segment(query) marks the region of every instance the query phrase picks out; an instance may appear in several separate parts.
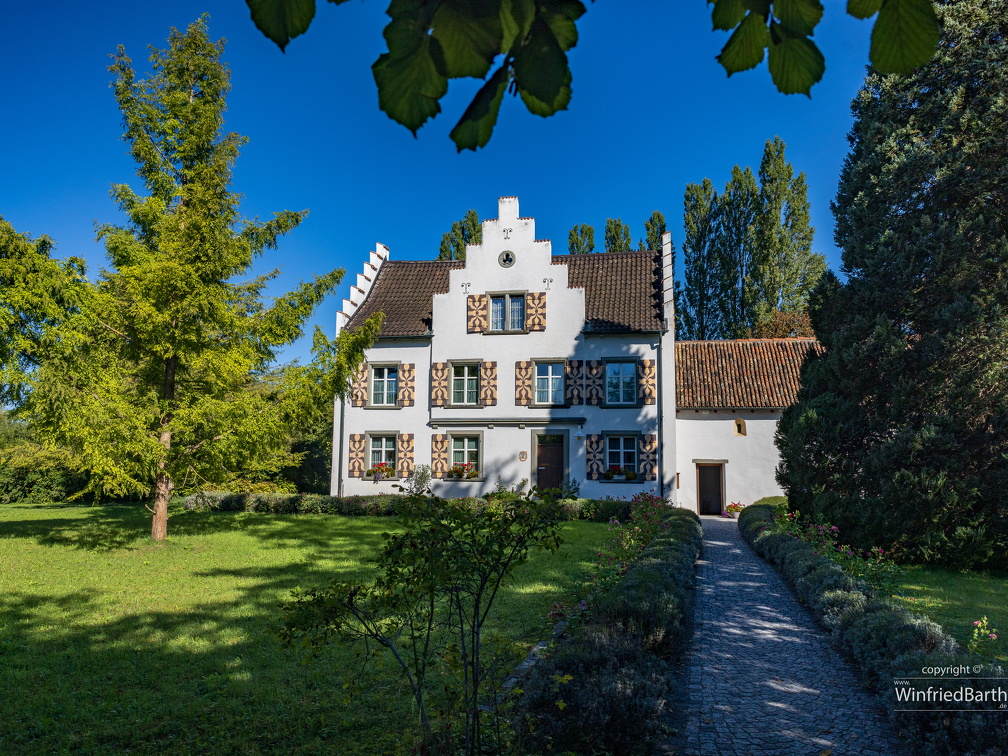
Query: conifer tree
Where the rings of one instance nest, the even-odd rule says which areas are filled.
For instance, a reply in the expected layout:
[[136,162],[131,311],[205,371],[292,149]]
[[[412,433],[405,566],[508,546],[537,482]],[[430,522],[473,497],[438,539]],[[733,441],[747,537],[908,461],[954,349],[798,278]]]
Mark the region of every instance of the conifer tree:
[[594,227],[587,224],[577,224],[569,231],[568,240],[568,250],[570,254],[589,254],[595,252],[594,231]]
[[618,252],[631,251],[632,239],[629,226],[622,222],[621,218],[608,218],[606,222],[604,241],[605,250],[607,253]]
[[833,211],[847,282],[828,275],[815,293],[812,321],[827,353],[805,366],[798,403],[785,412],[777,437],[782,459],[779,477],[794,507],[833,520],[856,546],[896,548],[905,558],[959,567],[1008,568],[1008,393],[1008,140],[1007,0],[958,0],[939,6],[946,31],[934,60],[908,78],[870,75],[853,103],[855,121]]
[[450,231],[443,234],[439,249],[438,260],[464,260],[466,256],[466,245],[479,245],[482,241],[482,228],[476,209],[469,209],[460,220],[453,223]]
[[721,323],[717,300],[720,290],[720,274],[717,253],[718,215],[718,198],[711,181],[705,178],[701,184],[688,184],[684,195],[684,214],[685,236],[683,243],[685,282],[682,292],[676,337],[685,340],[699,340],[721,338]]

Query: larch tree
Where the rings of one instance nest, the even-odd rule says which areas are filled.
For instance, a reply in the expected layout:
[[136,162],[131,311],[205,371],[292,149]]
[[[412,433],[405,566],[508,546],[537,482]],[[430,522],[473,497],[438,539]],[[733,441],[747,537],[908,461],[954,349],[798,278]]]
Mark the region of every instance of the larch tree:
[[630,251],[632,247],[632,240],[630,227],[619,218],[608,218],[606,221],[604,240],[605,251],[608,253]]
[[743,170],[736,165],[723,193],[718,198],[718,225],[715,241],[718,276],[718,291],[716,302],[723,334],[727,338],[741,338],[747,335],[756,323],[755,300],[752,278],[756,239],[756,221],[760,205],[759,187],[750,168]]
[[785,157],[785,143],[778,137],[767,141],[759,171],[760,199],[756,222],[756,240],[751,277],[756,318],[768,318],[773,311],[796,312],[805,310],[810,292],[826,270],[825,257],[812,251],[814,230],[811,226],[805,176],[803,172],[795,176],[793,168]]
[[482,240],[482,226],[475,209],[469,209],[459,221],[453,222],[450,231],[443,234],[439,249],[438,260],[464,260],[466,256],[466,246],[480,244]]
[[341,269],[322,275],[265,305],[262,290],[278,271],[240,282],[257,257],[300,223],[306,213],[285,211],[264,222],[242,220],[238,208],[239,195],[231,190],[232,169],[244,138],[222,129],[230,74],[221,60],[223,41],[210,41],[204,17],[183,32],[172,29],[167,49],[151,51],[149,76],[139,80],[123,48],[113,56],[114,93],[123,116],[124,135],[147,193],[139,194],[125,184],[113,186],[112,196],[127,219],[125,225],[101,225],[98,234],[105,244],[109,265],[94,282],[83,285],[76,311],[69,311],[59,327],[46,330],[40,361],[21,411],[44,441],[72,450],[91,473],[91,488],[98,492],[152,497],[152,539],[166,539],[168,500],[176,485],[199,486],[221,480],[231,469],[286,452],[291,426],[320,405],[320,395],[345,391],[349,378],[378,329],[376,320],[332,343],[316,328],[313,363],[288,367],[274,392],[249,391],[256,377],[274,361],[277,349],[301,337],[306,318],[343,277]]
[[718,197],[711,181],[705,178],[701,184],[692,183],[687,185],[684,198],[684,215],[685,237],[682,245],[684,261],[684,283],[680,302],[677,337],[686,340],[700,340],[721,338],[721,323],[717,300],[720,292],[720,276],[717,252],[718,214]]
[[958,0],[941,5],[945,33],[934,60],[907,79],[871,73],[853,103],[855,120],[833,210],[847,282],[828,274],[813,297],[812,321],[827,353],[804,367],[798,403],[785,411],[777,434],[782,462],[777,475],[796,508],[831,519],[855,545],[898,549],[904,558],[956,567],[1008,568],[1008,393],[1008,115],[1008,2],[1004,0]]
[[595,252],[594,230],[593,226],[586,224],[578,224],[570,229],[568,236],[568,250],[570,254],[589,254]]

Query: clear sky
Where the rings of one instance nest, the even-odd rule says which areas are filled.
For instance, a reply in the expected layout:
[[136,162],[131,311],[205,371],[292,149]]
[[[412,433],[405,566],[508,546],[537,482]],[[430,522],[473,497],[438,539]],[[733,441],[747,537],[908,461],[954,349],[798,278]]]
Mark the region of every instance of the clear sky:
[[[53,237],[57,256],[82,255],[95,275],[104,262],[104,249],[94,241],[94,223],[122,221],[108,194],[111,183],[126,183],[143,190],[126,147],[108,73],[109,55],[122,43],[138,68],[146,69],[148,44],[164,48],[170,27],[183,28],[207,11],[211,36],[227,38],[225,57],[233,74],[226,128],[249,137],[236,166],[234,190],[243,194],[243,215],[265,218],[277,210],[311,210],[305,222],[264,257],[257,270],[282,269],[274,295],[318,273],[342,266],[348,271],[339,292],[322,307],[313,321],[332,334],[336,310],[376,241],[390,246],[392,259],[434,259],[442,234],[471,207],[483,218],[496,217],[497,196],[518,195],[522,215],[537,218],[537,237],[551,239],[555,253],[566,253],[567,231],[576,223],[594,224],[600,248],[606,217],[622,217],[636,238],[644,236],[643,220],[656,208],[666,214],[677,250],[682,242],[682,204],[685,185],[709,177],[720,191],[735,165],[758,167],[765,141],[779,134],[786,142],[788,160],[807,174],[816,250],[826,255],[830,268],[840,267],[830,210],[851,124],[849,105],[864,77],[871,25],[846,16],[843,2],[829,2],[815,39],[826,56],[827,72],[809,97],[776,93],[765,66],[728,78],[715,59],[728,35],[711,31],[710,8],[703,0],[597,0],[579,22],[580,42],[570,54],[574,94],[569,110],[547,119],[528,114],[520,100],[506,95],[494,136],[484,150],[457,154],[448,134],[481,84],[477,80],[453,81],[441,115],[414,136],[379,111],[370,65],[384,50],[385,0],[357,0],[337,7],[321,0],[313,26],[283,53],[253,26],[243,0],[176,0],[166,3],[108,0],[92,3],[56,1],[7,4],[2,13],[5,40],[0,49],[0,213],[20,232]],[[311,337],[286,352],[286,358],[306,357]]]

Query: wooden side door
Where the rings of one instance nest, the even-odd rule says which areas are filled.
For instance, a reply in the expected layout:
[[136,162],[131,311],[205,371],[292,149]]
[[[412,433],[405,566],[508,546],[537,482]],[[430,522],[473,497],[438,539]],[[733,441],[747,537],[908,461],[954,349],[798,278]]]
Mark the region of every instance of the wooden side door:
[[563,481],[564,473],[564,449],[563,436],[557,435],[540,435],[537,439],[537,453],[536,457],[537,467],[536,484],[540,490],[560,487]]
[[723,509],[723,496],[722,483],[723,464],[697,464],[699,514],[720,515]]

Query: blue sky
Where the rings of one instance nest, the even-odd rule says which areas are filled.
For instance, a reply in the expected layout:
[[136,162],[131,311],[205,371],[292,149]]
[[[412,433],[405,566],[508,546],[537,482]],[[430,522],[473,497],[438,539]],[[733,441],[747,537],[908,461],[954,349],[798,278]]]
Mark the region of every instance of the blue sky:
[[[757,168],[765,141],[779,134],[786,142],[788,160],[807,174],[816,248],[834,269],[840,266],[829,212],[851,125],[849,105],[864,78],[871,24],[847,17],[840,2],[829,3],[815,39],[827,57],[826,75],[809,97],[776,93],[764,67],[728,78],[715,60],[727,34],[711,31],[710,8],[703,0],[588,2],[578,46],[570,52],[574,94],[569,110],[546,120],[528,113],[519,100],[506,97],[493,139],[482,151],[457,154],[448,134],[481,84],[477,80],[453,81],[440,116],[413,136],[379,111],[370,65],[384,49],[385,0],[358,0],[336,7],[321,0],[313,27],[282,53],[253,27],[243,0],[156,3],[116,0],[93,2],[10,3],[4,10],[5,43],[0,49],[0,88],[7,113],[0,123],[0,212],[19,232],[53,237],[59,256],[82,255],[96,275],[105,255],[94,239],[94,223],[121,220],[107,192],[114,182],[142,188],[126,148],[106,66],[117,45],[122,43],[138,68],[146,66],[148,44],[164,47],[170,26],[183,28],[204,12],[210,13],[210,34],[228,39],[225,57],[233,74],[226,128],[250,137],[236,166],[234,189],[244,195],[243,215],[265,217],[281,209],[311,210],[307,220],[259,263],[257,270],[282,269],[275,295],[316,274],[344,266],[348,274],[340,291],[321,307],[314,321],[330,334],[340,302],[376,241],[390,246],[393,259],[433,259],[443,232],[470,207],[483,218],[495,217],[497,196],[518,195],[522,214],[537,218],[537,237],[552,239],[555,252],[566,252],[567,231],[576,223],[593,224],[600,245],[606,217],[622,217],[637,238],[644,235],[643,221],[656,208],[666,214],[678,249],[682,240],[682,202],[685,185],[709,177],[720,190],[735,164]],[[287,358],[305,357],[310,344],[303,342],[284,353]]]

